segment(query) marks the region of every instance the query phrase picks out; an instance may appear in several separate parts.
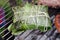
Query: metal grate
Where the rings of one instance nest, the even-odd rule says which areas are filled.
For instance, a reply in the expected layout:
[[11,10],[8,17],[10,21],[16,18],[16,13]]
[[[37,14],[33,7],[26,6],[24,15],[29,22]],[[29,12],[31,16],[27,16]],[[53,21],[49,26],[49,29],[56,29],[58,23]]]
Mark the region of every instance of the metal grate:
[[[6,1],[5,4],[2,6],[4,9],[5,10],[5,15],[2,18],[0,18],[0,20],[4,19],[5,18],[5,20],[1,22],[0,24],[4,23],[5,21],[6,23],[0,27],[0,30],[2,30],[2,31],[0,32],[0,34],[3,40],[10,40],[10,39],[13,40],[14,39],[14,35],[11,34],[11,32],[9,32],[7,28],[13,21],[12,21],[13,13],[11,7],[9,6],[9,3],[8,3],[9,1]],[[3,14],[0,14],[0,15],[3,15]],[[3,29],[3,30],[2,29]],[[13,39],[12,38],[13,38]]]
[[[5,18],[5,20],[4,21],[0,23],[1,24],[5,22],[7,23],[0,28],[0,30],[2,30],[0,33],[0,34],[3,40],[14,40],[14,38],[15,38],[15,40],[18,40],[20,36],[23,38],[24,37],[25,40],[28,40],[29,39],[29,40],[34,40],[35,39],[35,40],[44,40],[44,38],[47,38],[47,37],[45,37],[46,34],[48,34],[49,36],[51,36],[51,37],[48,38],[51,38],[52,37],[52,38],[54,38],[54,36],[56,36],[56,34],[55,34],[55,29],[53,29],[51,31],[49,31],[49,35],[47,31],[46,33],[42,33],[42,35],[40,35],[40,31],[39,30],[30,30],[30,31],[26,31],[17,36],[19,35],[15,38],[15,36],[11,34],[11,32],[10,31],[8,31],[7,27],[12,23],[13,21],[12,22],[13,12],[11,10],[10,6],[7,6],[5,7],[5,6],[8,2],[7,0],[6,3],[2,6],[4,8],[4,10],[6,10],[5,13],[6,15],[0,19],[2,19]],[[51,18],[52,19],[52,23],[55,16],[53,16]],[[60,35],[58,35],[59,36],[59,38],[57,38],[55,37],[56,38],[56,40],[58,40],[59,39],[60,40],[59,38],[60,38]],[[38,33],[38,36],[35,34]],[[8,10],[6,10],[8,8]],[[2,15],[1,13],[0,15]],[[2,29],[4,29],[3,31]],[[52,32],[54,32],[54,34]],[[51,34],[53,35],[51,36]],[[33,36],[32,38],[31,36]],[[36,38],[36,36],[38,37]],[[9,16],[9,15],[11,15]],[[53,25],[54,26],[54,24]],[[8,16],[8,17],[7,17]],[[54,28],[54,27],[53,27]],[[38,32],[39,32],[39,33]],[[2,35],[3,34],[3,35]],[[47,39],[48,40],[48,39]],[[52,40],[52,39],[51,39]],[[55,40],[55,39],[54,40]]]

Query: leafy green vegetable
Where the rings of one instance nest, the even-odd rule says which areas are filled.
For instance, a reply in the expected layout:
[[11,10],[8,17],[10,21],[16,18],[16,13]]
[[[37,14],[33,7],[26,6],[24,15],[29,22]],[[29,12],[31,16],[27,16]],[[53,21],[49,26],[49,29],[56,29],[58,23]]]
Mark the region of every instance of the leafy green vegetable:
[[32,5],[34,6],[30,5],[32,4],[26,3],[27,4],[23,7],[18,6],[13,8],[14,14],[14,16],[13,25],[11,29],[13,30],[11,30],[13,34],[17,32],[28,30],[34,29],[38,29],[42,31],[42,32],[46,32],[46,31],[51,29],[51,23],[48,13],[48,7],[44,5]]
[[[21,33],[19,32],[24,32],[24,30],[18,29],[19,30],[16,29],[14,24],[13,23],[9,25],[8,30],[12,32],[13,35],[19,35]],[[17,27],[18,27],[18,26],[17,25]]]

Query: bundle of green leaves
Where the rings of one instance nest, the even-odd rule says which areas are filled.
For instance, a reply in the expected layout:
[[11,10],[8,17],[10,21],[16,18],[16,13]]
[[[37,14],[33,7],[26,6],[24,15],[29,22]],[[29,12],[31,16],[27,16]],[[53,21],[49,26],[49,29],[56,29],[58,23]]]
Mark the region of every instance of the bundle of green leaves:
[[46,32],[46,31],[51,29],[51,23],[50,18],[48,14],[48,7],[44,5],[32,5],[27,2],[24,7],[16,6],[18,7],[13,7],[13,9],[12,9],[14,12],[14,16],[13,23],[9,26],[8,30],[9,29],[10,32],[11,30],[13,35],[14,34],[16,33],[16,35],[20,32],[27,30],[31,30],[38,29],[42,31],[40,32]]

